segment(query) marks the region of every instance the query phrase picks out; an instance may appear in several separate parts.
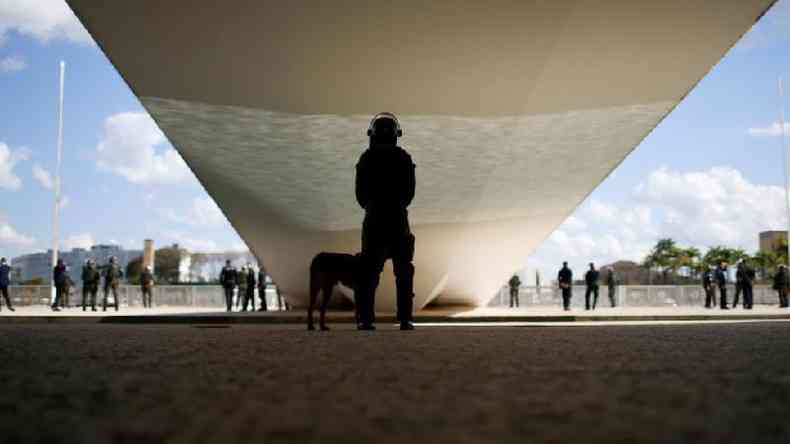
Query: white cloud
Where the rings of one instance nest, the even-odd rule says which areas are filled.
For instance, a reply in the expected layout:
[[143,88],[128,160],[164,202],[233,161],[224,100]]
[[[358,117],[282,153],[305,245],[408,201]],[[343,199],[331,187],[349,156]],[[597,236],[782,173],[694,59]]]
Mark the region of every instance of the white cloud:
[[[752,136],[759,137],[779,137],[782,133],[782,126],[779,122],[775,122],[767,127],[757,127],[749,128],[747,132]],[[790,123],[785,122],[784,127],[784,131],[788,138],[790,136]]]
[[28,150],[22,148],[13,150],[9,146],[4,143],[0,142],[0,188],[4,188],[10,190],[16,190],[21,188],[22,183],[20,178],[15,174],[14,169],[18,162],[30,159],[30,155]]
[[705,171],[683,173],[662,168],[651,173],[645,181],[636,187],[630,199],[618,205],[603,202],[593,198],[586,202],[535,251],[528,261],[528,269],[537,268],[553,277],[563,260],[567,260],[577,273],[582,272],[591,261],[601,265],[622,259],[640,261],[659,238],[670,237],[682,245],[699,247],[703,251],[711,246],[722,245],[742,248],[749,252],[757,250],[759,231],[784,228],[786,218],[783,188],[776,186],[755,184],[749,181],[738,171],[729,167],[716,167]]
[[23,70],[27,67],[25,60],[18,56],[8,56],[0,59],[0,73],[8,73],[15,72]]
[[4,216],[0,215],[0,248],[4,249],[29,248],[34,246],[36,242],[34,238],[21,234],[12,226],[10,224]]
[[227,222],[226,218],[217,205],[210,197],[206,196],[205,198],[194,198],[188,210],[184,215],[180,215],[171,209],[165,210],[164,213],[167,218],[173,222],[195,226],[220,226]]
[[64,250],[70,250],[74,248],[81,248],[88,249],[92,246],[97,244],[94,237],[91,233],[87,232],[70,236],[61,242],[61,248]]
[[166,138],[150,116],[143,112],[125,112],[108,117],[104,123],[104,135],[97,147],[97,165],[100,170],[109,171],[119,175],[136,184],[174,184],[184,182],[192,177],[191,172],[179,154],[167,144]]
[[54,189],[54,180],[51,175],[47,170],[36,164],[32,168],[32,174],[35,180],[44,188],[50,190]]
[[8,33],[12,31],[35,38],[42,42],[46,42],[56,39],[63,39],[78,43],[92,43],[93,40],[65,2],[61,0],[3,0],[0,4],[0,43],[6,38]]

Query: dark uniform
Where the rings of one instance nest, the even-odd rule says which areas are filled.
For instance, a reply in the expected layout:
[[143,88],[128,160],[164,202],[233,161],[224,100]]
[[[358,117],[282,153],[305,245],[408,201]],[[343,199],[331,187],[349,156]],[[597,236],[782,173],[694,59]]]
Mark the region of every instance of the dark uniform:
[[521,285],[521,281],[517,275],[514,275],[508,282],[510,293],[510,306],[511,308],[515,307],[519,307],[519,289]]
[[92,311],[96,311],[96,298],[101,278],[99,271],[93,263],[89,263],[83,270],[82,274],[83,288],[83,294],[82,307],[84,312],[86,310],[87,302],[87,297],[90,296],[90,303]]
[[259,268],[258,277],[259,303],[260,301],[259,311],[266,311],[268,310],[266,298],[266,273],[263,267]]
[[374,117],[368,132],[371,141],[370,146],[361,156],[356,168],[356,181],[355,192],[358,203],[365,211],[362,233],[362,246],[359,276],[356,289],[360,328],[371,328],[375,320],[375,294],[385,261],[391,258],[396,281],[397,301],[397,317],[403,329],[412,329],[413,291],[414,267],[412,263],[415,245],[415,239],[410,230],[407,208],[413,200],[416,185],[415,174],[415,165],[407,152],[397,145],[397,138],[402,134],[394,116],[381,114]]
[[563,307],[565,311],[570,310],[570,305],[572,293],[572,287],[573,275],[571,270],[565,264],[558,273],[558,282],[562,293]]
[[219,278],[220,283],[224,289],[226,304],[226,308],[228,312],[232,311],[233,305],[233,291],[237,281],[237,272],[235,268],[227,264],[221,271]]
[[[734,309],[739,304],[740,295],[744,290],[743,286],[743,282],[745,278],[744,268],[744,264],[742,262],[737,265],[736,271],[735,292],[733,301],[732,306]],[[745,294],[744,296],[744,308],[745,306]]]
[[141,283],[141,290],[143,302],[143,306],[146,308],[152,308],[152,294],[154,283],[154,278],[153,273],[146,269],[141,273],[140,281]]
[[715,304],[715,297],[713,285],[713,275],[712,271],[708,269],[703,272],[702,277],[702,286],[704,290],[706,299],[705,300],[705,308],[712,308]]
[[113,296],[115,310],[119,311],[119,300],[118,289],[122,276],[122,272],[119,266],[112,260],[107,265],[104,274],[103,303],[103,311],[106,311],[110,292],[112,292]]
[[[599,286],[598,282],[599,278],[599,272],[593,268],[586,272],[585,277],[586,290],[585,295],[585,310],[595,309],[599,295]],[[590,297],[591,293],[594,296],[592,306],[590,304]]]
[[781,266],[774,276],[773,283],[773,287],[777,292],[779,297],[780,303],[781,308],[788,308],[788,278],[787,269]]
[[743,281],[743,309],[753,309],[753,285],[756,275],[754,270],[750,265],[746,264],[743,271],[744,272]]
[[237,273],[237,290],[236,307],[237,309],[241,308],[242,302],[246,294],[247,288],[247,271],[246,267],[242,267]]
[[245,276],[242,276],[241,279],[246,281],[246,285],[245,290],[242,311],[247,311],[248,304],[252,303],[251,304],[251,310],[255,312],[255,306],[254,293],[256,286],[255,272],[253,268],[249,267]]
[[[12,305],[10,300],[8,288],[10,284],[10,275],[11,269],[9,265],[7,265],[4,258],[0,264],[0,294],[5,301],[7,306],[10,311],[15,311]],[[0,311],[2,308],[2,301],[0,301]]]
[[56,291],[55,299],[51,307],[53,311],[58,311],[64,297],[65,292],[68,291],[67,275],[67,271],[66,267],[60,259],[53,270],[53,280]]
[[716,283],[719,288],[720,296],[720,309],[724,310],[729,309],[727,305],[727,290],[726,286],[728,278],[727,275],[727,267],[718,266],[715,271],[714,276]]
[[616,307],[616,290],[618,283],[616,275],[614,269],[609,269],[606,281],[608,289],[608,295],[610,302],[612,308]]

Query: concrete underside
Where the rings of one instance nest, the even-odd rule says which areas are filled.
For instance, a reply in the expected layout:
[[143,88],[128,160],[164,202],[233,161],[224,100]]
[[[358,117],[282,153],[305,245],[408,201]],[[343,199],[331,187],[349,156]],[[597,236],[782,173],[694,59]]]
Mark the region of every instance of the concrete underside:
[[[417,241],[416,305],[419,309],[441,294],[443,301],[477,304],[488,299],[528,255],[691,89],[770,6],[774,0],[571,0],[467,2],[406,0],[387,7],[361,0],[333,3],[310,0],[206,2],[140,0],[128,3],[69,0],[71,6],[252,250],[263,261],[293,305],[304,305],[307,288],[307,271],[311,257],[321,251],[358,251],[362,215],[353,198],[354,165],[365,144],[367,118],[385,109],[402,115],[406,135],[402,140],[417,162],[418,189],[410,214]],[[393,282],[385,279],[379,305],[385,312],[393,309]]]
[[416,443],[633,442],[786,443],[790,438],[787,408],[790,397],[787,357],[790,341],[786,322],[679,326],[621,326],[558,328],[454,328],[426,329],[405,333],[386,329],[368,335],[344,329],[318,335],[285,326],[234,326],[230,328],[193,328],[189,326],[56,325],[0,326],[0,438],[5,443],[268,443]]

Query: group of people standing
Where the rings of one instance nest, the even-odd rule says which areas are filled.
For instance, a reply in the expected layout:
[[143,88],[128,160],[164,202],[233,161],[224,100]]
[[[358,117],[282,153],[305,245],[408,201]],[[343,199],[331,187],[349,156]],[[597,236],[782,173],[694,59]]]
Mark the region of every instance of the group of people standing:
[[[90,305],[92,311],[96,311],[96,298],[100,285],[103,290],[102,311],[106,311],[109,301],[110,294],[112,294],[113,303],[108,305],[114,306],[115,310],[119,311],[119,300],[118,289],[123,277],[123,272],[115,257],[110,257],[106,265],[99,267],[93,259],[87,260],[83,266],[81,276],[83,284],[82,291],[82,308],[85,312]],[[69,296],[74,285],[68,273],[68,269],[63,260],[59,259],[53,270],[53,280],[56,292],[51,309],[56,311],[69,306]],[[150,267],[146,267],[141,274],[144,306],[150,307],[152,302],[152,291],[154,279]]]
[[[242,312],[248,311],[248,307],[255,312],[255,289],[258,288],[259,302],[259,307],[258,311],[268,311],[266,296],[267,280],[267,275],[265,270],[262,266],[257,273],[257,279],[254,267],[250,264],[243,266],[238,270],[233,266],[230,260],[227,260],[225,265],[220,272],[219,281],[224,291],[227,312],[233,311],[234,290],[236,290],[236,310],[240,307]],[[284,306],[282,297],[278,289],[277,294],[278,309],[283,309]]]
[[[589,269],[585,274],[585,310],[593,310],[597,307],[599,295],[599,287],[600,273],[595,267],[594,263],[589,263]],[[569,312],[571,303],[573,279],[573,272],[568,266],[567,262],[563,262],[563,266],[558,273],[557,282],[562,295],[563,309]],[[618,284],[618,278],[613,268],[609,267],[605,279],[606,284],[608,288],[608,297],[610,301],[611,307],[616,307],[616,288]],[[520,279],[517,275],[513,275],[508,283],[510,291],[510,308],[519,307],[519,289],[521,285]]]
[[[709,268],[702,273],[702,284],[705,294],[705,308],[713,308],[716,306],[715,295],[715,288],[719,288],[719,308],[723,310],[727,310],[731,307],[728,306],[727,286],[730,281],[728,265],[726,262],[721,262],[715,269]],[[732,306],[734,309],[739,303],[740,295],[743,294],[743,300],[742,307],[745,309],[753,309],[753,286],[756,278],[756,274],[753,268],[743,261],[739,261],[736,271],[735,290]]]

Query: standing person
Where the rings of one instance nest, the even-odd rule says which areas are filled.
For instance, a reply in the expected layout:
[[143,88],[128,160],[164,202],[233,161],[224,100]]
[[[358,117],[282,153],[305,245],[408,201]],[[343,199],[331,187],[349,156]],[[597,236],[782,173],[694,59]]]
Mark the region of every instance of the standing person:
[[260,266],[258,274],[258,282],[259,300],[260,302],[259,307],[259,311],[268,311],[266,296],[266,290],[267,286],[266,281],[267,276],[264,267]]
[[[5,257],[0,258],[0,294],[5,301],[8,309],[13,312],[15,310],[12,305],[10,300],[8,288],[10,284],[10,275],[11,269],[7,262]],[[0,312],[2,309],[2,301],[0,301]]]
[[71,296],[74,291],[75,286],[73,281],[70,276],[69,272],[69,268],[67,265],[66,274],[66,286],[63,297],[61,301],[61,308],[71,308],[70,300],[71,302]]
[[744,268],[743,291],[744,294],[743,299],[743,309],[753,309],[753,283],[756,278],[756,274],[754,270],[749,263],[744,263]]
[[726,262],[721,262],[717,268],[714,274],[714,278],[719,289],[720,293],[720,310],[728,310],[727,291],[726,286],[728,282],[728,271]]
[[362,233],[362,248],[360,262],[360,275],[356,289],[359,312],[358,330],[374,330],[375,312],[375,293],[379,284],[380,274],[387,259],[391,259],[396,282],[397,314],[401,330],[413,330],[413,288],[415,239],[410,229],[407,209],[414,197],[416,188],[415,165],[407,151],[397,145],[397,141],[403,134],[399,121],[394,114],[385,112],[374,115],[367,131],[369,138],[369,148],[362,154],[356,167],[355,193],[358,203],[365,211]]
[[119,300],[118,289],[122,276],[122,272],[116,261],[116,257],[112,257],[111,256],[104,272],[103,311],[106,311],[109,293],[112,292],[113,296],[115,311],[119,311]]
[[150,266],[146,266],[141,274],[140,280],[141,286],[141,290],[144,308],[152,308],[152,293],[154,285],[154,277]]
[[709,266],[703,273],[702,278],[702,286],[704,290],[706,299],[705,300],[705,308],[713,308],[715,305],[715,291],[713,285],[713,274]]
[[247,273],[242,277],[246,282],[246,290],[244,294],[244,298],[242,311],[247,311],[248,304],[252,303],[251,304],[251,310],[255,312],[255,300],[254,295],[256,284],[255,271],[251,264],[247,264]]
[[288,311],[290,308],[287,300],[282,296],[280,288],[275,282],[274,284],[276,295],[278,302],[278,310],[280,311],[285,310],[283,311]]
[[233,306],[233,291],[238,279],[236,270],[231,264],[231,260],[226,260],[226,264],[222,269],[219,278],[220,283],[222,286],[224,291],[226,304],[226,311],[231,313]]
[[247,268],[243,265],[240,270],[237,274],[237,287],[236,308],[239,309],[241,308],[242,302],[246,294],[247,286]]
[[97,268],[95,262],[92,260],[88,260],[87,265],[82,274],[83,286],[83,292],[82,307],[83,311],[86,311],[87,300],[87,296],[90,296],[90,300],[91,310],[95,312],[96,311],[96,299],[101,278],[100,273]]
[[88,295],[88,288],[86,283],[88,270],[90,261],[90,259],[85,259],[81,271],[81,275],[82,287],[81,291],[82,295],[82,301],[83,311],[85,308],[85,302]]
[[[585,293],[585,310],[595,309],[599,295],[599,272],[595,268],[594,263],[589,263],[589,269],[585,275],[586,292]],[[590,301],[590,295],[593,294],[594,297],[591,308]]]
[[[732,308],[736,308],[739,302],[739,297],[743,290],[745,275],[744,264],[743,260],[739,260],[737,264],[735,276],[736,276],[735,283],[735,292],[733,301]],[[745,303],[745,294],[744,296],[744,305]]]
[[64,294],[67,290],[67,280],[66,282],[67,274],[66,267],[62,259],[58,259],[57,263],[53,270],[53,282],[55,286],[56,292],[55,300],[51,306],[52,311],[60,311],[60,306],[63,300]]
[[563,262],[563,266],[559,271],[557,281],[562,293],[563,307],[564,311],[569,311],[572,293],[572,288],[573,276],[572,272],[568,267],[567,262]]
[[515,302],[515,307],[519,307],[519,289],[521,285],[520,278],[514,274],[510,279],[508,283],[510,291],[510,308],[513,308]]
[[773,288],[777,291],[780,303],[779,308],[788,308],[788,276],[787,269],[785,265],[780,265],[779,268],[774,276],[773,283]]
[[606,281],[608,289],[608,295],[610,302],[612,308],[616,307],[616,291],[618,283],[618,279],[613,268],[614,267],[609,267]]

